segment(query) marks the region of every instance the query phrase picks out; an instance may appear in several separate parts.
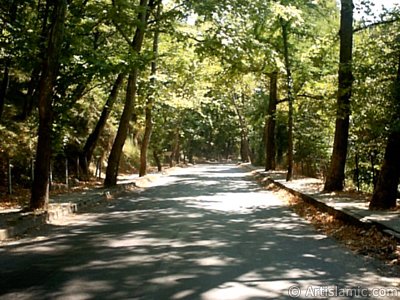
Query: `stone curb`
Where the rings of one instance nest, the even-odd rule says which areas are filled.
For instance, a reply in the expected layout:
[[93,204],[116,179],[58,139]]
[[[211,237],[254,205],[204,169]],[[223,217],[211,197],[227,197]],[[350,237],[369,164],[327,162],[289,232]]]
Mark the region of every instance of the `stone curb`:
[[297,191],[285,186],[284,184],[275,181],[266,174],[263,174],[257,171],[254,167],[247,164],[240,165],[256,173],[254,176],[263,177],[262,185],[272,185],[277,188],[282,189],[290,193],[295,196],[301,198],[305,202],[315,207],[319,210],[333,215],[337,218],[356,226],[363,228],[368,229],[375,227],[383,233],[400,241],[400,234],[389,227],[383,224],[376,221],[365,219],[364,217],[346,208],[338,209],[330,206],[306,194]]
[[[131,183],[121,184],[118,188],[103,189],[99,189],[99,193],[93,195],[89,195],[76,202],[70,202],[50,203],[48,211],[38,212],[15,212],[10,214],[10,220],[7,220],[5,228],[0,228],[0,241],[3,241],[20,236],[24,234],[31,229],[50,223],[65,216],[71,215],[80,212],[85,209],[102,204],[107,203],[108,199],[115,197],[127,191],[129,188],[136,187],[136,182]],[[149,179],[141,179],[145,181],[149,181]]]
[[[38,212],[16,212],[10,213],[10,220],[5,222],[5,227],[0,228],[0,242],[23,235],[29,230],[52,222],[65,216],[71,215],[80,212],[85,209],[106,203],[114,197],[117,197],[128,191],[132,188],[145,188],[161,176],[168,175],[173,172],[174,168],[164,170],[162,173],[150,174],[143,177],[134,178],[135,181],[121,184],[113,188],[99,189],[97,193],[90,195],[83,196],[82,200],[75,202],[56,202],[50,203],[48,211]],[[67,197],[73,194],[63,194]]]

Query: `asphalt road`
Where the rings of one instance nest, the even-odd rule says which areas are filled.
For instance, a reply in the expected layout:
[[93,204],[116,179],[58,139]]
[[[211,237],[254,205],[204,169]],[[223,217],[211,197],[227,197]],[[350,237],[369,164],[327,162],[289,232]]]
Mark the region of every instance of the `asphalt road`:
[[348,299],[354,296],[359,299],[399,299],[400,295],[389,288],[396,279],[382,277],[363,258],[350,253],[331,239],[318,232],[311,226],[288,209],[270,192],[261,190],[246,174],[244,170],[232,165],[204,165],[180,170],[172,176],[163,177],[153,186],[140,193],[133,193],[112,201],[109,206],[98,208],[91,212],[74,216],[58,226],[53,224],[44,234],[5,245],[0,248],[0,299],[198,299],[209,300],[238,299],[242,300],[269,299],[316,299]]

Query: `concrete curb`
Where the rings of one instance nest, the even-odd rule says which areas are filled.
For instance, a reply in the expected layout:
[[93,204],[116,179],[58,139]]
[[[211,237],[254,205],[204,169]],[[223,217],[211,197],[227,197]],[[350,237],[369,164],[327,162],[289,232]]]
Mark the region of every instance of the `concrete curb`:
[[112,198],[120,196],[127,192],[132,191],[132,188],[146,188],[148,187],[162,176],[167,176],[173,172],[177,167],[165,169],[162,173],[149,174],[143,177],[136,177],[129,182],[119,184],[115,187],[111,188],[101,188],[97,190],[93,189],[87,195],[77,194],[77,198],[83,198],[78,201],[63,201],[62,197],[72,197],[74,193],[61,195],[61,198],[54,197],[49,205],[49,209],[47,211],[37,212],[24,212],[22,211],[9,213],[4,218],[7,220],[0,225],[0,242],[16,237],[21,236],[31,229],[39,227],[52,222],[65,216],[71,215],[80,212],[88,208],[108,203]]
[[31,213],[20,213],[16,218],[9,221],[9,225],[5,228],[0,228],[0,241],[6,240],[24,233],[28,230],[35,227],[45,224],[47,219],[47,213],[44,212],[40,213],[29,212]]
[[[6,220],[0,229],[0,241],[3,241],[20,236],[24,234],[31,229],[39,227],[52,222],[63,217],[77,213],[88,208],[103,204],[108,203],[108,200],[121,194],[133,187],[137,186],[135,182],[131,183],[122,184],[115,188],[105,189],[99,189],[97,193],[90,195],[83,196],[83,199],[75,202],[54,202],[49,204],[49,208],[47,211],[29,212],[14,212],[9,214]],[[67,197],[74,194],[65,194],[62,196]],[[149,179],[142,179],[142,181],[149,181]]]
[[383,233],[400,241],[400,234],[384,224],[377,222],[377,221],[365,219],[364,216],[358,214],[346,208],[338,209],[330,206],[325,203],[318,200],[306,194],[299,192],[288,187],[281,183],[277,182],[271,178],[267,174],[263,174],[257,171],[254,167],[247,164],[240,165],[254,172],[254,176],[263,178],[260,183],[265,186],[270,185],[279,189],[282,189],[297,197],[301,199],[305,202],[317,208],[318,210],[329,213],[339,219],[351,224],[362,228],[369,229],[375,227]]

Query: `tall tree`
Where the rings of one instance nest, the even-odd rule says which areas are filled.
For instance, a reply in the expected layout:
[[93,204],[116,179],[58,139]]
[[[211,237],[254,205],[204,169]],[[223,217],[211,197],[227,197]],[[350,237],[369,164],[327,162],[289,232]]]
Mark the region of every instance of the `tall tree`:
[[159,27],[159,20],[161,13],[162,5],[161,7],[161,1],[157,4],[157,9],[155,19],[156,19],[154,35],[153,40],[153,60],[151,64],[150,92],[147,98],[147,101],[145,109],[145,129],[144,136],[142,142],[140,156],[140,164],[139,177],[143,176],[147,174],[147,156],[149,144],[150,142],[153,124],[152,116],[153,104],[154,106],[155,89],[157,70],[158,49],[159,45],[159,36],[160,32]]
[[265,168],[266,171],[275,170],[275,134],[276,120],[277,98],[277,86],[278,72],[274,71],[269,75],[270,79],[270,87],[269,85],[270,92],[268,104],[268,109],[266,119],[265,131],[266,143],[265,152],[266,157]]
[[352,90],[353,79],[352,70],[353,29],[353,0],[341,0],[340,38],[340,59],[338,77],[337,111],[335,133],[332,156],[329,169],[324,187],[324,191],[338,191],[343,190],[344,186],[345,172],[345,167],[347,155],[349,129],[350,111],[350,101]]
[[375,189],[369,205],[369,209],[387,209],[396,207],[396,201],[398,194],[398,187],[400,176],[400,97],[400,54],[397,75],[394,85],[393,99],[394,103],[394,111],[391,129],[388,139],[386,147],[384,159]]
[[53,11],[50,31],[48,37],[47,47],[42,66],[42,71],[39,88],[39,118],[38,141],[35,165],[35,173],[30,204],[31,209],[46,208],[48,201],[49,171],[51,154],[53,115],[53,90],[58,71],[64,33],[65,19],[67,8],[67,4],[66,0],[56,0],[52,1],[48,0],[48,2],[53,4]]
[[88,178],[89,174],[88,168],[94,152],[97,143],[103,131],[106,124],[108,118],[116,100],[117,100],[119,92],[126,74],[120,73],[117,77],[114,83],[110,94],[103,108],[102,112],[98,121],[95,127],[91,133],[88,137],[81,153],[79,157],[79,162],[82,173],[84,179]]
[[289,41],[288,30],[290,23],[282,18],[280,18],[280,22],[282,33],[284,52],[284,58],[286,73],[287,96],[288,106],[288,142],[287,165],[287,170],[286,181],[292,180],[293,170],[293,109],[293,82],[292,75],[291,64],[289,56]]
[[[127,136],[130,123],[134,109],[137,89],[137,83],[140,65],[136,62],[131,68],[128,79],[125,104],[119,124],[118,130],[108,159],[108,163],[106,171],[106,177],[104,183],[105,187],[115,186],[117,183],[118,170],[124,144]],[[139,11],[137,18],[138,24],[132,42],[130,43],[132,54],[138,57],[140,55],[147,26],[147,22],[149,15],[149,7],[154,6],[154,1],[140,0]]]
[[234,94],[231,100],[236,113],[239,120],[240,130],[241,139],[240,146],[240,153],[242,162],[251,162],[251,153],[249,143],[248,125],[244,117],[241,107],[243,107],[245,102],[244,100],[245,98],[244,91],[241,96],[241,105],[238,103],[240,99],[238,99],[238,95]]

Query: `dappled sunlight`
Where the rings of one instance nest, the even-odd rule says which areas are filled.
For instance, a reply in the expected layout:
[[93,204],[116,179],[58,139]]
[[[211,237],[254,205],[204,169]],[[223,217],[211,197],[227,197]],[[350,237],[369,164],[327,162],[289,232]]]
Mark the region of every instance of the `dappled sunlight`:
[[256,299],[267,298],[269,299],[278,298],[282,291],[271,291],[265,290],[249,285],[237,282],[225,282],[225,283],[216,288],[210,290],[206,292],[201,295],[200,299],[205,300],[228,299],[244,300],[251,299]]
[[[9,249],[7,260],[0,259],[5,271],[1,278],[0,287],[8,287],[9,293],[3,291],[0,295],[12,296],[14,291],[23,291],[38,298],[105,299],[213,299],[290,299],[286,291],[294,284],[304,287],[310,284],[344,284],[365,282],[379,282],[379,277],[364,266],[364,262],[345,252],[328,238],[312,229],[308,223],[286,209],[272,193],[260,190],[256,184],[244,179],[241,169],[226,166],[206,168],[199,166],[180,173],[163,180],[161,185],[151,187],[140,193],[127,194],[103,207],[96,208],[93,212],[75,216],[66,226],[64,230],[54,225],[48,237],[35,240],[24,240]],[[32,278],[24,281],[17,280],[12,273],[15,264],[25,265],[29,262]]]
[[209,257],[201,258],[194,260],[194,264],[195,263],[200,266],[227,266],[234,263],[238,263],[241,261],[238,261],[232,258],[227,257],[215,256],[211,256]]

